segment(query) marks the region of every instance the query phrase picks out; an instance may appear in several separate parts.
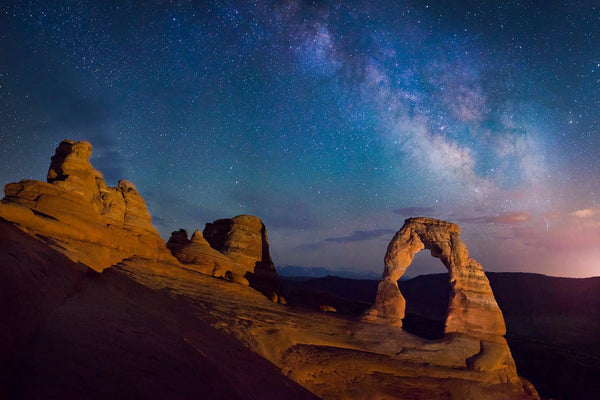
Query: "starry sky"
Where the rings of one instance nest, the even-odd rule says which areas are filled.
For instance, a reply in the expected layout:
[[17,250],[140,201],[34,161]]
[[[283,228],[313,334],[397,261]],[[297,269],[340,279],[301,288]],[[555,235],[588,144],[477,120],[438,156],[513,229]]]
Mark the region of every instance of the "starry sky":
[[[267,225],[275,265],[319,266],[356,271],[381,271],[386,245],[408,216],[429,216],[458,223],[470,252],[488,271],[521,271],[573,277],[600,276],[600,4],[596,1],[219,1],[4,1],[0,2],[0,185],[26,178],[44,180],[54,148],[65,138],[90,141],[94,147],[91,161],[111,186],[122,178],[132,181],[146,199],[155,225],[166,240],[172,230],[204,228],[204,223],[241,214],[257,214]],[[407,273],[414,275],[445,270],[439,261],[421,251]]]

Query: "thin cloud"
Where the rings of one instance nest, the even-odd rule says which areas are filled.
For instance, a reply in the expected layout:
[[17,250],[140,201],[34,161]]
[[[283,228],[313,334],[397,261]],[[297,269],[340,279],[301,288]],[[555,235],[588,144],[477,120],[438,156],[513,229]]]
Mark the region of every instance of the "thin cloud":
[[526,212],[510,212],[512,213],[499,214],[494,216],[490,216],[468,217],[459,218],[458,221],[463,223],[482,224],[505,224],[509,225],[514,224],[518,224],[529,221],[531,219],[531,215]]
[[573,252],[590,253],[593,249],[597,249],[600,242],[600,208],[593,207],[569,211],[560,211],[547,214],[544,218],[545,225],[542,230],[538,227],[525,225],[513,228],[513,235],[527,245],[533,247],[551,250],[555,252]]
[[581,219],[590,219],[600,215],[600,209],[596,208],[589,208],[585,209],[582,209],[574,211],[570,213],[570,216]]
[[600,219],[600,208],[596,207],[591,207],[589,208],[578,209],[573,211],[553,211],[546,214],[545,217],[546,219],[551,221],[572,219],[584,221],[585,220],[589,220]]
[[577,219],[567,219],[556,222],[546,225],[546,229],[541,229],[534,227],[524,227],[521,229],[514,229],[513,234],[526,245],[533,248],[550,250],[556,254],[565,253],[570,253],[589,254],[597,250],[600,242],[600,225],[598,222],[588,219],[581,220]]
[[319,242],[315,242],[303,244],[299,245],[295,247],[296,250],[309,251],[316,250],[322,247],[326,243],[323,241]]
[[414,206],[411,206],[407,207],[400,208],[393,210],[394,213],[403,216],[414,216],[419,215],[430,214],[434,211],[433,207]]
[[327,242],[341,243],[356,242],[365,241],[369,240],[386,235],[390,235],[395,233],[397,231],[390,229],[377,229],[373,230],[360,230],[352,232],[349,236],[337,237],[324,239]]
[[303,244],[296,247],[295,249],[309,251],[318,249],[329,243],[350,243],[367,241],[388,235],[392,235],[397,231],[390,229],[375,229],[373,230],[361,230],[353,231],[350,235],[346,236],[327,238],[321,241]]
[[513,212],[499,215],[494,219],[493,223],[508,224],[516,224],[526,222],[531,219],[531,215],[526,212]]

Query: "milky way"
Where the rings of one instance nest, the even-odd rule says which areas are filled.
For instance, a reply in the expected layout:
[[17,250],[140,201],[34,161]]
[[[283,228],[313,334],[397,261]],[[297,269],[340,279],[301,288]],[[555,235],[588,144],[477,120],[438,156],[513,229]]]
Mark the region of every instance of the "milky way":
[[[182,227],[192,231],[215,219],[242,214],[257,214],[267,225],[275,263],[379,271],[387,242],[408,216],[429,216],[457,222],[472,255],[490,271],[527,271],[566,276],[600,275],[600,176],[600,8],[593,1],[557,2],[466,1],[452,7],[448,2],[299,2],[162,2],[82,1],[38,2],[10,1],[0,3],[0,184],[27,178],[44,180],[52,150],[64,138],[90,141],[94,147],[92,162],[112,185],[122,177],[134,182],[147,201],[155,225],[164,237]],[[443,270],[440,263],[420,257],[410,274]]]

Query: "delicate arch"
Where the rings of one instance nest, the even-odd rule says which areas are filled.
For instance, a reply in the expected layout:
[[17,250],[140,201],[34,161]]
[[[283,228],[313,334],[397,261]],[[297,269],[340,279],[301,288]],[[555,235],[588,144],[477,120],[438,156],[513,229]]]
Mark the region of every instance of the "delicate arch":
[[430,218],[408,218],[402,227],[394,236],[388,247],[384,260],[385,265],[382,279],[379,285],[374,306],[363,318],[368,321],[401,326],[406,304],[398,286],[397,282],[411,263],[415,254],[422,249],[429,249],[432,256],[440,259],[449,272],[450,296],[445,324],[445,333],[461,333],[483,338],[504,335],[506,331],[503,317],[494,297],[487,278],[480,264],[469,256],[468,250],[459,237],[460,229],[456,224]]

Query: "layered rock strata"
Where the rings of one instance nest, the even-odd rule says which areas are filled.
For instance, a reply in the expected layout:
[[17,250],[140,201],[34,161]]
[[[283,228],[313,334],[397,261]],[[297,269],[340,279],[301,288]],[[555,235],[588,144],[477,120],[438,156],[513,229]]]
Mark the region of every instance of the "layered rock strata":
[[[151,283],[166,279],[170,284],[167,290],[152,290],[132,280],[117,268],[109,268],[99,275],[80,263],[75,263],[40,240],[23,232],[13,224],[0,219],[0,399],[236,399],[319,399],[310,392],[283,375],[277,367],[246,347],[241,342],[217,329],[207,320],[198,317],[207,311],[191,304],[204,304],[201,299],[188,297],[189,301],[170,295],[180,285],[192,290],[201,286],[214,290],[215,283],[226,287],[217,291],[226,300],[237,292],[227,293],[228,288],[242,292],[255,292],[245,287],[227,284],[172,264],[133,257],[123,262],[138,267],[141,275],[157,267],[158,274],[151,277]],[[271,303],[257,294],[251,293],[269,307]],[[194,281],[200,276],[204,281]]]
[[[522,400],[538,399],[533,387],[519,378],[504,338],[503,321],[480,265],[469,257],[455,224],[424,218],[412,219],[397,233],[386,255],[386,269],[377,302],[368,318],[384,324],[373,324],[290,308],[284,310],[249,288],[212,278],[197,271],[220,275],[206,260],[218,261],[232,281],[240,275],[272,299],[283,303],[280,283],[272,263],[265,226],[257,217],[241,216],[208,224],[203,236],[197,231],[189,240],[186,231],[174,233],[168,247],[182,262],[173,257],[152,225],[144,201],[133,186],[124,180],[111,189],[89,162],[92,147],[86,142],[65,141],[59,145],[48,172],[48,183],[28,180],[7,185],[0,207],[0,288],[4,301],[0,311],[0,397],[25,398],[106,398],[117,393],[133,398],[203,396],[207,398],[313,398],[249,349],[271,361],[292,379],[323,398],[340,399],[388,398],[424,398]],[[419,338],[397,328],[404,311],[401,295],[393,285],[418,250],[427,248],[449,268],[452,292],[445,338],[435,341]],[[88,266],[98,271],[114,266],[100,275],[92,272]],[[322,311],[334,311],[325,304]]]
[[411,263],[415,254],[421,250],[426,249],[430,251],[432,256],[440,259],[449,272],[450,295],[445,326],[446,337],[451,338],[457,335],[469,337],[480,342],[480,351],[466,358],[467,366],[473,369],[495,370],[500,369],[507,369],[510,375],[516,376],[516,371],[510,351],[503,336],[506,332],[503,316],[497,304],[487,278],[480,264],[469,256],[468,250],[460,238],[460,228],[455,224],[430,218],[409,218],[394,236],[388,247],[384,260],[385,265],[382,279],[379,284],[374,307],[365,315],[364,320],[397,326],[401,326],[406,304],[398,286],[397,282]]
[[93,149],[89,142],[65,140],[56,148],[47,176],[47,182],[28,180],[7,184],[4,190],[5,196],[0,205],[0,217],[17,225],[23,230],[44,240],[54,248],[76,262],[81,262],[96,270],[101,271],[125,258],[135,255],[177,263],[166,248],[164,241],[153,226],[144,200],[130,182],[121,179],[116,187],[108,187],[101,173],[93,168],[89,161]]
[[181,229],[178,231],[172,232],[171,236],[166,245],[173,255],[184,265],[199,272],[217,277],[226,278],[227,272],[231,272],[234,268],[233,261],[218,251],[212,248],[204,238],[199,230],[195,231],[189,240],[186,230]]
[[233,264],[232,274],[247,278],[252,287],[262,292],[272,300],[281,303],[285,303],[281,284],[269,252],[269,245],[265,226],[258,217],[249,215],[240,215],[230,219],[220,219],[206,225],[203,235],[212,248],[217,250],[232,260]]

